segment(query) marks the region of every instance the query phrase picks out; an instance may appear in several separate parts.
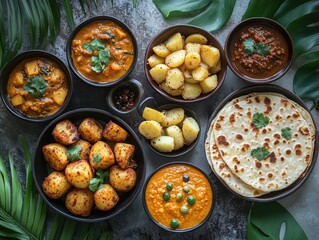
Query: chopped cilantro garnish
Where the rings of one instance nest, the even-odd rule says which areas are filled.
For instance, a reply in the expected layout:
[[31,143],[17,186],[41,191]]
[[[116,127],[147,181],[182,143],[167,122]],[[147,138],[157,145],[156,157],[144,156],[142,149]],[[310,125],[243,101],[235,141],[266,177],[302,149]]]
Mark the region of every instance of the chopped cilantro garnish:
[[252,120],[255,126],[255,127],[260,128],[261,128],[265,126],[269,123],[269,117],[265,116],[261,113],[255,113],[253,116]]
[[76,161],[80,159],[81,159],[80,152],[82,149],[82,147],[78,145],[79,146],[76,146],[68,148],[66,153],[68,158],[71,162]]
[[31,96],[38,98],[42,97],[42,96],[45,92],[47,88],[47,84],[45,80],[40,76],[33,76],[27,80],[27,82],[24,86],[24,90],[28,92]]
[[104,173],[101,169],[96,172],[96,177],[91,179],[90,181],[89,188],[92,192],[94,192],[102,187],[102,183],[103,184],[106,177],[108,177],[109,173],[109,172],[107,169]]
[[102,160],[102,158],[101,154],[97,153],[96,152],[93,156],[93,162],[97,164]]
[[249,39],[245,39],[245,42],[244,40],[243,44],[245,48],[246,49],[244,49],[247,54],[250,55],[254,53],[255,53],[259,54],[263,56],[267,56],[269,54],[270,46],[267,45],[261,42],[255,44],[254,40],[251,38],[247,38]]
[[263,147],[259,147],[257,148],[252,150],[251,152],[251,156],[256,158],[256,159],[260,161],[261,160],[263,160],[269,156],[270,152]]
[[291,131],[292,129],[288,127],[284,127],[286,128],[281,129],[281,136],[285,138],[287,140],[291,139]]
[[249,38],[247,39],[245,39],[245,41],[243,43],[245,47],[245,52],[250,55],[251,54],[254,52],[254,43],[253,39]]

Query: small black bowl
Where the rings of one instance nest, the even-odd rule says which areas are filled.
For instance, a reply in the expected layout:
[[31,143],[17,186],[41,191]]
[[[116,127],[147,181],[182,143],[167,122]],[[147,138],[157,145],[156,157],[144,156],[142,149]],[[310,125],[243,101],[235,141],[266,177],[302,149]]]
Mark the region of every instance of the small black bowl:
[[[145,182],[142,193],[143,193],[142,197],[143,205],[144,209],[147,214],[147,215],[152,221],[154,223],[161,228],[167,231],[174,233],[184,233],[192,231],[202,226],[210,217],[211,216],[215,206],[216,198],[215,192],[212,184],[207,174],[204,172],[198,167],[194,165],[187,162],[172,162],[163,165],[159,167],[152,173],[150,175]],[[155,220],[150,213],[148,209],[145,196],[146,196],[146,192],[147,186],[149,182],[155,173],[162,169],[166,167],[172,166],[173,165],[184,165],[189,166],[194,168],[203,174],[209,183],[212,191],[212,205],[209,211],[209,212],[203,221],[196,225],[192,227],[183,229],[176,229],[170,228]]]
[[227,189],[234,194],[246,200],[254,202],[267,202],[276,201],[286,197],[290,195],[299,189],[303,185],[310,175],[313,170],[316,163],[318,157],[319,147],[319,134],[312,115],[310,111],[308,111],[306,106],[300,98],[296,95],[288,90],[276,85],[265,84],[263,85],[254,85],[242,88],[234,92],[225,98],[214,110],[210,118],[206,130],[205,135],[206,137],[210,127],[210,124],[217,115],[222,108],[229,102],[235,98],[252,93],[256,92],[260,92],[275,93],[280,94],[295,102],[304,108],[309,113],[314,124],[315,130],[315,135],[314,152],[312,158],[311,164],[307,167],[304,173],[302,173],[300,177],[288,187],[281,190],[272,192],[258,197],[246,197],[239,194],[232,190],[219,176],[214,173],[219,180],[225,187]]
[[[90,18],[83,22],[78,25],[73,31],[70,35],[67,42],[66,49],[67,60],[71,69],[76,76],[86,83],[97,87],[109,87],[114,85],[124,80],[133,70],[136,64],[138,56],[138,47],[137,42],[130,28],[117,18],[109,16],[97,16]],[[71,51],[72,53],[72,42],[77,33],[84,27],[88,24],[92,23],[93,22],[97,22],[99,21],[110,21],[115,23],[125,30],[125,31],[131,38],[134,48],[134,59],[130,67],[124,75],[116,80],[109,82],[98,82],[91,79],[87,78],[77,71],[77,70],[73,62],[72,56]]]
[[[159,106],[157,104],[153,98],[149,97],[150,98],[147,98],[141,103],[139,111],[142,116],[143,108],[149,106],[159,111],[163,111],[165,110],[167,111],[176,108],[183,108],[185,113],[185,116],[194,118],[198,124],[199,128],[200,128],[201,124],[200,126],[200,121],[195,112],[188,108],[186,108],[178,104],[167,104]],[[189,145],[185,145],[181,148],[177,150],[173,150],[172,152],[161,152],[154,148],[151,144],[151,140],[149,140],[145,138],[145,140],[150,148],[151,149],[156,153],[164,157],[170,157],[172,158],[181,156],[191,151],[197,144],[199,140],[201,132],[201,129],[200,129],[197,138]]]
[[[138,80],[134,79],[128,79],[130,80],[125,80],[118,84],[113,87],[112,88],[108,94],[106,98],[106,102],[108,107],[117,114],[128,114],[135,110],[137,106],[138,106],[144,91],[142,85]],[[119,94],[124,90],[125,90],[127,89],[134,93],[133,102],[133,106],[129,108],[129,109],[125,111],[120,109],[116,107],[115,98]]]
[[[62,215],[74,220],[89,223],[103,221],[113,217],[121,212],[125,209],[132,203],[139,193],[143,184],[145,176],[145,156],[139,139],[131,127],[119,118],[109,113],[102,110],[89,108],[83,108],[67,112],[50,122],[41,134],[37,142],[36,149],[32,162],[33,177],[38,191],[49,206],[54,210]],[[63,199],[51,199],[46,196],[42,188],[42,184],[45,178],[51,171],[49,166],[45,160],[42,151],[42,147],[47,144],[55,142],[55,141],[51,133],[57,123],[63,120],[69,119],[71,121],[77,126],[83,119],[89,117],[94,118],[104,125],[110,120],[124,128],[129,134],[125,142],[135,145],[134,159],[137,163],[137,168],[135,169],[137,176],[136,186],[129,192],[123,193],[119,193],[120,200],[119,201],[114,208],[108,211],[101,211],[93,209],[91,215],[87,217],[83,217],[74,215],[67,210]]]
[[[17,55],[5,65],[3,69],[0,77],[1,81],[1,97],[4,104],[11,113],[16,116],[24,120],[35,122],[42,122],[50,120],[55,118],[63,112],[67,106],[71,98],[73,91],[73,83],[70,72],[67,66],[57,57],[52,54],[45,51],[39,50],[33,50],[29,51],[25,51]],[[9,77],[11,73],[18,64],[26,60],[30,59],[36,59],[38,58],[44,58],[50,60],[55,63],[59,66],[66,76],[68,83],[68,94],[63,104],[58,111],[53,114],[43,117],[39,118],[35,118],[27,116],[15,108],[14,108],[9,99],[7,92],[7,84]]]

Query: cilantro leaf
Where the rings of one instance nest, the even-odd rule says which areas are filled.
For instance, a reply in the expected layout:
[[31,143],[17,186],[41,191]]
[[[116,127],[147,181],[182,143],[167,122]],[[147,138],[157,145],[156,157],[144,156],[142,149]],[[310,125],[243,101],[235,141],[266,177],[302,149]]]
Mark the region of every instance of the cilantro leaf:
[[108,65],[109,61],[111,56],[109,51],[106,47],[104,50],[99,51],[98,57],[101,62],[107,65]]
[[66,152],[67,156],[67,157],[71,162],[76,161],[80,159],[81,159],[80,152],[82,149],[82,147],[78,145],[73,147],[68,148]]
[[263,160],[269,156],[270,152],[263,147],[259,147],[257,148],[252,150],[251,152],[251,156],[257,158],[258,161]]
[[93,156],[93,162],[97,164],[101,162],[100,161],[102,160],[102,158],[101,154],[97,153],[96,152]]
[[98,52],[97,55],[92,56],[91,59],[91,68],[94,72],[99,73],[101,73],[109,63],[110,62],[111,54],[107,47],[99,40],[97,38],[90,43],[85,43],[81,46],[85,49],[90,52],[92,52],[95,50],[99,51]]
[[98,39],[94,39],[92,42],[88,43],[84,43],[82,46],[82,48],[86,49],[89,52],[94,52],[92,51],[97,50],[99,51],[104,49],[105,48],[105,44],[101,41]]
[[265,116],[261,113],[255,113],[253,116],[252,120],[255,126],[255,127],[260,128],[261,128],[265,126],[269,123],[269,117]]
[[269,54],[270,46],[263,44],[265,43],[260,42],[260,43],[255,44],[255,49],[257,53],[263,56],[267,56]]
[[284,127],[286,128],[281,129],[281,136],[285,138],[287,140],[291,139],[291,131],[292,129],[288,127]]
[[109,176],[109,171],[107,170],[103,172],[102,168],[101,170],[100,168],[96,173],[96,175],[104,180],[104,178]]
[[90,180],[89,189],[93,192],[95,192],[102,183],[103,183],[100,178],[93,178]]
[[243,44],[245,48],[246,49],[244,49],[246,53],[250,55],[251,54],[254,52],[254,42],[252,38],[247,38],[249,39],[245,39],[245,42],[244,40]]
[[42,96],[45,92],[47,88],[47,84],[45,80],[40,76],[33,76],[27,80],[27,82],[24,86],[24,90],[28,92],[31,96],[38,98],[42,97]]

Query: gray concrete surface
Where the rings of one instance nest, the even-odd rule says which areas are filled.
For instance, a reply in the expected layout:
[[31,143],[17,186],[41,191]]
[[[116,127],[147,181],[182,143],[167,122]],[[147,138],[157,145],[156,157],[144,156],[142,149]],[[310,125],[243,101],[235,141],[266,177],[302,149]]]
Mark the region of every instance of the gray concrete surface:
[[[216,106],[229,94],[233,91],[247,85],[239,79],[228,69],[226,80],[220,90],[216,95],[200,104],[189,104],[188,107],[194,109],[200,117],[202,133],[198,144],[194,150],[186,155],[175,159],[168,159],[158,156],[145,146],[147,165],[146,177],[156,168],[164,163],[175,160],[188,161],[197,165],[208,174],[215,188],[216,196],[216,204],[213,214],[207,222],[197,230],[186,234],[172,234],[162,230],[149,220],[142,206],[141,193],[128,209],[109,221],[114,231],[114,239],[218,239],[222,240],[235,239],[246,239],[246,219],[251,203],[234,196],[223,187],[212,173],[206,162],[203,143],[208,118]],[[131,76],[142,81],[145,93],[145,97],[153,95],[158,102],[166,102],[147,85],[143,69],[143,61],[146,47],[151,38],[161,30],[174,24],[184,22],[180,20],[166,21],[157,10],[151,0],[137,0],[137,8],[133,9],[130,0],[115,0],[113,8],[109,0],[99,5],[98,9],[93,8],[84,15],[76,1],[73,0],[76,24],[92,16],[101,15],[111,15],[123,20],[132,30],[136,37],[139,45],[139,55],[137,64]],[[312,174],[306,183],[296,192],[280,202],[294,215],[307,234],[310,239],[317,239],[319,234],[319,206],[318,202],[319,192],[319,165],[317,164]],[[19,145],[17,136],[23,134],[27,139],[33,152],[36,141],[45,124],[34,124],[23,121],[10,114],[1,102],[0,107],[0,131],[1,137],[0,152],[5,154],[7,150],[12,150],[15,156],[21,151],[14,151]],[[70,104],[68,110],[84,107],[94,107],[107,110],[105,99],[108,90],[94,88],[83,83],[74,76],[75,91]],[[214,33],[223,46],[228,32],[239,22],[248,4],[248,0],[241,0],[236,3],[233,15],[228,23],[222,30]],[[46,49],[66,62],[65,43],[71,31],[67,25],[62,13],[62,28],[55,47],[50,46]],[[293,70],[290,70],[286,76],[275,83],[292,91]],[[122,118],[137,130],[139,116],[136,112]],[[23,165],[18,156],[16,163],[18,167],[20,177],[23,178]],[[316,125],[319,126],[319,112],[313,112],[316,120]]]

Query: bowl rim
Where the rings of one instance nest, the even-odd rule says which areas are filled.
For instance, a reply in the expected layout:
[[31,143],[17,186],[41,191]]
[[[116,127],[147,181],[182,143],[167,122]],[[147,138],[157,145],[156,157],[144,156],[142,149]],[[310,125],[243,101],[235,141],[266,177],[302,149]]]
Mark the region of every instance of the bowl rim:
[[[163,229],[170,232],[175,233],[184,233],[193,231],[197,229],[206,223],[211,216],[215,208],[216,202],[216,192],[214,187],[208,175],[199,167],[194,164],[188,162],[178,161],[174,161],[172,162],[166,163],[156,168],[146,179],[143,186],[142,195],[142,201],[144,209],[149,219],[158,226]],[[148,210],[145,198],[146,189],[149,182],[155,173],[164,168],[171,165],[176,165],[174,164],[181,165],[187,165],[196,169],[202,173],[210,184],[212,192],[212,205],[209,212],[203,221],[202,221],[198,224],[190,228],[180,229],[174,229],[167,227],[160,223],[155,220],[151,215]]]
[[[3,68],[0,75],[1,83],[1,97],[2,101],[8,110],[15,116],[23,120],[31,122],[45,122],[53,119],[60,115],[67,107],[71,99],[73,92],[73,80],[69,69],[67,65],[60,58],[53,54],[49,52],[42,50],[27,50],[20,53],[15,56],[8,62],[6,64]],[[63,71],[66,76],[69,88],[67,97],[64,102],[62,106],[54,113],[45,117],[37,118],[28,117],[13,107],[8,99],[7,92],[6,88],[9,77],[12,72],[17,65],[15,62],[19,62],[20,63],[26,60],[30,59],[34,59],[37,58],[45,58],[50,60],[57,64]]]
[[[114,115],[106,111],[100,109],[94,108],[80,108],[78,109],[72,110],[65,113],[56,118],[47,125],[43,130],[38,138],[35,150],[32,156],[32,173],[34,182],[38,192],[48,205],[52,209],[62,215],[76,221],[89,223],[105,221],[106,220],[112,218],[126,209],[130,206],[132,202],[136,199],[140,192],[143,186],[145,178],[146,170],[145,154],[142,146],[141,142],[135,132],[125,121]],[[139,185],[136,186],[129,197],[130,198],[123,207],[114,212],[108,216],[92,219],[84,217],[74,215],[67,210],[63,211],[57,208],[52,204],[50,199],[45,195],[42,189],[42,183],[40,184],[37,179],[36,174],[36,169],[35,162],[36,154],[40,146],[41,141],[44,136],[50,128],[60,121],[68,118],[73,115],[80,114],[81,112],[102,114],[109,117],[124,126],[129,133],[136,141],[140,150],[140,153],[143,159],[143,166],[142,173],[140,177]]]
[[[286,73],[290,68],[294,60],[294,50],[293,41],[291,36],[287,30],[279,23],[269,18],[263,17],[253,17],[244,20],[237,24],[228,34],[225,41],[225,47],[224,47],[227,64],[234,74],[241,79],[251,83],[259,84],[263,84],[272,82],[277,80],[286,74]],[[231,59],[231,46],[233,39],[236,39],[241,29],[250,25],[259,25],[257,24],[269,26],[282,36],[285,41],[286,41],[289,52],[288,59],[286,65],[280,70],[273,75],[269,77],[265,78],[253,78],[239,72]]]
[[[227,64],[225,52],[223,47],[218,39],[211,33],[202,28],[193,25],[185,24],[177,24],[164,29],[151,38],[150,42],[149,42],[145,51],[143,66],[144,64],[144,71],[147,81],[156,92],[163,96],[167,99],[174,102],[181,103],[192,103],[204,100],[214,95],[223,84],[226,77],[227,69]],[[148,55],[151,56],[152,51],[153,51],[151,46],[155,42],[157,38],[169,31],[176,28],[176,32],[178,32],[178,28],[187,28],[204,33],[205,33],[205,36],[208,36],[214,39],[214,47],[218,48],[220,52],[220,58],[223,63],[220,72],[223,73],[220,79],[218,79],[219,84],[217,86],[214,90],[206,94],[202,94],[195,99],[184,99],[178,96],[176,97],[170,95],[163,90],[159,88],[159,85],[150,77],[149,70],[150,69],[147,63]]]
[[[133,33],[129,27],[123,22],[117,18],[109,15],[101,15],[97,16],[91,17],[85,20],[78,24],[70,34],[67,40],[66,45],[66,55],[68,63],[72,71],[76,76],[76,77],[80,79],[84,82],[92,86],[99,87],[109,87],[119,83],[129,76],[134,69],[136,65],[138,57],[138,45],[135,37]],[[124,29],[130,36],[131,37],[134,49],[134,58],[132,63],[130,67],[124,75],[116,80],[109,82],[95,82],[95,81],[85,77],[77,71],[73,63],[72,57],[71,54],[71,49],[72,41],[76,35],[83,27],[92,22],[99,21],[99,20],[103,20],[103,21],[107,20],[112,21]]]
[[205,137],[206,137],[210,127],[210,124],[217,115],[222,108],[230,101],[237,97],[245,95],[250,93],[257,92],[272,92],[279,93],[291,100],[294,101],[304,108],[310,115],[315,127],[315,137],[314,150],[312,159],[311,163],[301,175],[298,179],[297,179],[288,187],[278,191],[274,191],[264,195],[257,197],[246,197],[239,194],[234,191],[218,176],[212,171],[213,173],[226,189],[235,195],[245,200],[253,202],[267,202],[276,201],[284,198],[290,195],[299,189],[305,182],[309,178],[315,166],[318,157],[319,149],[319,133],[314,120],[313,116],[304,103],[301,98],[300,98],[292,92],[280,86],[272,84],[265,84],[261,85],[250,85],[237,90],[228,95],[214,110],[209,118],[207,127],[206,125]]
[[[182,149],[180,150],[174,150],[171,152],[165,153],[167,152],[161,152],[155,149],[151,144],[151,139],[149,140],[144,137],[143,138],[147,143],[148,147],[154,152],[161,156],[170,158],[182,156],[188,153],[193,150],[198,143],[200,138],[201,132],[202,132],[201,127],[200,120],[197,115],[196,112],[189,108],[179,105],[181,104],[175,103],[166,103],[168,104],[159,105],[156,110],[162,111],[163,110],[170,110],[176,108],[183,108],[186,116],[186,113],[190,113],[188,117],[193,117],[196,121],[199,127],[199,130],[197,138],[189,145],[184,145]],[[150,97],[144,100],[148,100],[150,99],[155,102],[156,105],[158,103]],[[145,103],[146,101],[142,102]]]

